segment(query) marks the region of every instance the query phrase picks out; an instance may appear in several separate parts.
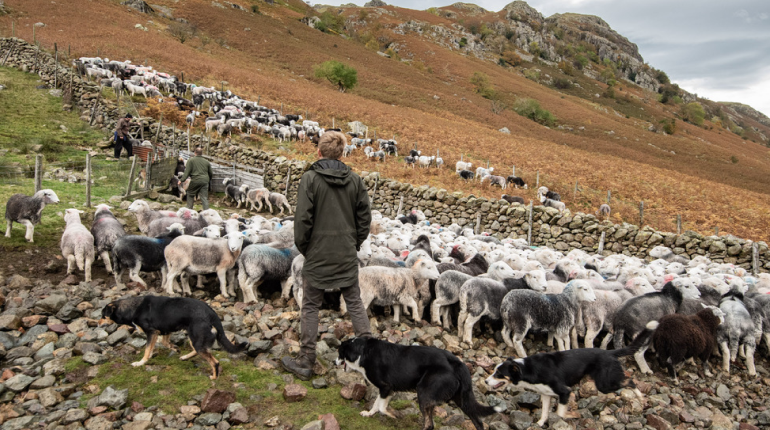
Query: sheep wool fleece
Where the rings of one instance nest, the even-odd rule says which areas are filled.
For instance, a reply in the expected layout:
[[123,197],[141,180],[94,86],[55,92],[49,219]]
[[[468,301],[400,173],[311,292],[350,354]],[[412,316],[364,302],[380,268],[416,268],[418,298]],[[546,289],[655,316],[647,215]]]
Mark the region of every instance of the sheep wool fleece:
[[309,284],[316,288],[323,290],[348,287],[358,284],[358,264],[357,251],[368,236],[371,220],[371,214],[368,194],[362,179],[340,160],[322,159],[313,164],[308,171],[303,174],[298,191],[294,230],[296,246],[306,259],[303,269],[303,275]]

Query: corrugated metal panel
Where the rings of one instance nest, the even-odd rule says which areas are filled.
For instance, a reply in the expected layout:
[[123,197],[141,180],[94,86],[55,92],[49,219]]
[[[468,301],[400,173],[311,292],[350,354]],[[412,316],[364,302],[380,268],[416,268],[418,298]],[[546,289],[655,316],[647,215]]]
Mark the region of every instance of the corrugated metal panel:
[[[261,173],[265,170],[262,169],[236,164],[234,168],[232,163],[226,164],[226,160],[221,160],[213,157],[203,156],[211,162],[213,175],[210,185],[210,191],[215,192],[225,192],[225,187],[223,183],[225,178],[234,178],[236,187],[247,183],[251,189],[264,187],[263,176],[257,173]],[[183,150],[180,155],[183,159],[188,160],[193,154]]]

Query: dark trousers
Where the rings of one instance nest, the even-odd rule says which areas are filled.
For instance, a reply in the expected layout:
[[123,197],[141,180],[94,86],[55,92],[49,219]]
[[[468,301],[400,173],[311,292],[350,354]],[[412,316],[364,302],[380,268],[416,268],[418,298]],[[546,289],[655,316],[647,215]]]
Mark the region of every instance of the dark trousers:
[[129,160],[133,155],[132,145],[130,141],[127,137],[118,137],[116,132],[115,137],[114,158],[119,159],[121,154],[122,148],[126,148],[128,155]]
[[208,196],[209,182],[201,182],[191,181],[191,182],[187,190],[187,208],[193,209],[194,203],[194,199],[196,195],[200,197],[202,204],[203,210],[209,209]]
[[[318,334],[319,319],[318,314],[323,301],[324,290],[316,288],[309,284],[306,279],[304,286],[304,294],[301,313],[301,343],[300,354],[309,358],[311,362],[314,362],[316,357],[316,346]],[[360,296],[360,290],[357,282],[353,286],[341,289],[342,294],[355,331],[356,336],[371,335],[370,328],[370,324]]]

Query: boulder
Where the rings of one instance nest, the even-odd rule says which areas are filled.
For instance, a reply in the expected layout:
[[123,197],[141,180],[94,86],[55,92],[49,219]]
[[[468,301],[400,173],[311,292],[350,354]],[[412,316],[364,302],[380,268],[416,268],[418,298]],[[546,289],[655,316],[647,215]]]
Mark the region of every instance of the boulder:
[[98,396],[97,405],[101,405],[108,406],[114,409],[120,409],[126,404],[128,396],[128,389],[119,390],[115,390],[112,386],[109,386]]
[[234,402],[236,397],[234,392],[218,390],[214,388],[207,390],[201,403],[201,410],[204,412],[211,412],[222,413],[226,410],[228,405]]
[[297,384],[289,384],[285,386],[283,392],[283,396],[286,401],[290,403],[302,401],[306,397],[307,393],[307,388],[301,385]]

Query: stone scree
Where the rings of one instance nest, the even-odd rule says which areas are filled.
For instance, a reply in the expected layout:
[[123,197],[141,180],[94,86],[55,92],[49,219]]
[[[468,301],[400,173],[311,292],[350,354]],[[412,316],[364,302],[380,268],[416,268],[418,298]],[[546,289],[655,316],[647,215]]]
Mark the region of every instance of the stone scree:
[[[605,233],[604,255],[618,253],[645,258],[653,247],[660,245],[670,248],[675,254],[688,256],[705,255],[715,262],[736,264],[748,270],[752,268],[752,241],[730,235],[718,236],[704,236],[692,231],[686,231],[680,235],[625,223],[616,225],[608,221],[599,221],[594,215],[567,211],[561,214],[555,209],[534,205],[532,217],[532,246],[548,246],[564,253],[577,248],[593,254],[598,251],[601,234]],[[394,216],[403,195],[403,212],[413,209],[422,210],[429,221],[443,225],[456,223],[462,226],[475,227],[477,216],[481,213],[481,225],[479,230],[489,232],[499,238],[527,238],[529,223],[529,207],[500,200],[490,200],[434,187],[412,185],[381,177],[375,172],[361,172],[372,199],[372,206],[387,216]],[[213,156],[247,165],[264,168],[265,187],[274,192],[285,192],[286,176],[290,174],[287,197],[292,205],[296,205],[296,193],[302,173],[311,165],[307,162],[288,159],[265,151],[212,141],[210,151]],[[4,58],[11,46],[13,50],[5,65],[31,71],[35,64],[36,47],[18,38],[0,39],[0,59]],[[76,73],[73,77],[73,103],[82,113],[81,118],[88,121],[99,90],[99,85],[83,81]],[[101,100],[94,115],[94,123],[106,133],[113,131],[119,115],[115,102]],[[54,57],[43,51],[38,51],[38,73],[46,84],[53,85],[55,66]],[[187,134],[179,130],[172,136],[173,127],[161,126],[159,143],[170,144],[173,137],[178,144],[186,144]],[[758,243],[759,259],[758,271],[770,272],[770,249],[764,241]],[[144,118],[145,138],[154,137],[158,126],[152,118]],[[58,65],[58,83],[69,85],[71,68]],[[205,138],[194,134],[191,138],[192,145],[205,144]]]

